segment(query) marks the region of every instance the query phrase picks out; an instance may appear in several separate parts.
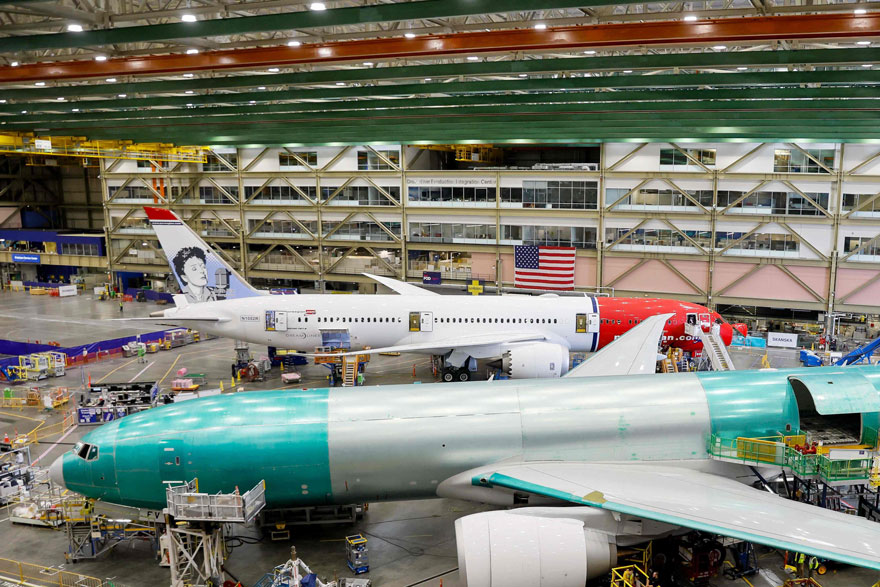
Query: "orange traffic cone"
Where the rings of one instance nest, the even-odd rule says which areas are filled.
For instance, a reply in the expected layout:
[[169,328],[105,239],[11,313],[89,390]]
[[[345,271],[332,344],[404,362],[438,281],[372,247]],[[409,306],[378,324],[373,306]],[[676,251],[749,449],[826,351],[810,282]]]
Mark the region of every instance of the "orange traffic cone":
[[11,442],[9,437],[8,434],[9,433],[4,433],[4,437],[3,442],[8,444],[9,443]]

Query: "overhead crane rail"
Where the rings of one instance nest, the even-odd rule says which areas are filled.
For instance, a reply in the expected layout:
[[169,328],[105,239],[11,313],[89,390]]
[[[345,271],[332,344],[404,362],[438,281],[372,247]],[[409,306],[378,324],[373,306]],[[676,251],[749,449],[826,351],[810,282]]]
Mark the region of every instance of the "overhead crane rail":
[[0,153],[26,156],[69,157],[107,159],[144,160],[163,162],[206,163],[208,147],[198,146],[177,146],[166,143],[136,143],[132,141],[104,140],[89,141],[85,137],[67,136],[38,137],[31,133],[0,133]]

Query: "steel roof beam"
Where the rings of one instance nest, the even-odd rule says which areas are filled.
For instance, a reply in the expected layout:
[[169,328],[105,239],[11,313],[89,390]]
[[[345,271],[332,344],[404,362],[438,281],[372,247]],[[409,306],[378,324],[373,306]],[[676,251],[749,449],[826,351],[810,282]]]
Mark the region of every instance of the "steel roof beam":
[[[150,42],[199,37],[210,37],[293,29],[344,26],[381,22],[395,22],[459,16],[534,10],[534,0],[425,0],[418,2],[372,5],[317,11],[307,10],[303,11],[200,21],[191,23],[175,23],[92,30],[79,33],[66,33],[0,38],[0,52],[99,46],[143,42]],[[606,5],[608,0],[545,0],[540,7],[546,9]],[[616,3],[640,3],[644,0],[623,0]]]
[[379,80],[436,78],[446,76],[473,76],[535,74],[554,72],[619,71],[626,69],[709,68],[744,66],[759,67],[805,64],[820,65],[855,64],[880,62],[880,48],[858,48],[769,51],[713,52],[533,59],[527,60],[471,62],[424,65],[328,70],[323,71],[233,76],[190,78],[180,80],[115,83],[0,90],[6,99],[56,99],[60,93],[69,99],[73,97],[141,93],[151,93],[279,85],[377,81]]
[[724,100],[753,99],[757,104],[778,105],[767,101],[785,99],[846,98],[834,104],[844,109],[852,104],[865,105],[866,101],[853,102],[853,98],[875,98],[879,91],[875,88],[824,87],[817,88],[720,89],[716,90],[650,90],[607,92],[579,92],[548,94],[509,94],[493,96],[459,96],[435,98],[410,98],[314,103],[309,102],[223,106],[208,105],[168,109],[147,109],[104,112],[92,111],[60,113],[56,114],[43,112],[15,116],[14,121],[5,121],[9,125],[31,125],[53,121],[75,121],[68,124],[80,124],[90,120],[150,119],[201,116],[230,116],[265,117],[270,115],[315,112],[360,111],[365,112],[377,108],[404,113],[409,109],[448,106],[455,107],[505,105],[510,111],[524,104],[595,103],[629,102],[636,108],[675,100],[685,108],[692,101]]
[[849,70],[843,71],[785,72],[751,72],[696,74],[666,74],[651,76],[624,75],[620,76],[524,79],[505,81],[498,80],[472,82],[426,83],[355,87],[343,87],[247,92],[232,94],[211,94],[164,97],[140,97],[134,96],[109,100],[92,100],[56,102],[34,102],[0,105],[0,112],[17,113],[23,109],[31,111],[70,111],[74,108],[83,109],[122,108],[139,109],[149,106],[182,106],[186,104],[203,105],[227,102],[234,102],[339,98],[348,99],[366,96],[406,96],[413,95],[517,91],[535,90],[540,91],[622,88],[696,87],[703,86],[748,86],[765,85],[773,87],[784,85],[843,83],[850,84],[880,84],[880,70]]
[[[0,68],[0,82],[14,82],[145,74],[160,75],[190,71],[240,69],[308,63],[330,63],[410,57],[429,57],[506,52],[570,50],[585,47],[673,46],[723,42],[765,41],[783,39],[846,39],[880,35],[880,14],[821,14],[710,20],[695,22],[671,21],[554,28],[545,30],[524,29],[429,36],[413,38],[373,39],[335,43],[307,44],[297,47],[279,46],[227,51],[204,52],[197,55],[180,54],[122,58],[99,62],[93,60],[35,64]],[[437,0],[381,6],[402,7],[433,3]],[[1,46],[10,39],[0,39],[0,51],[10,51]],[[453,4],[465,0],[441,0]],[[80,36],[86,33],[63,33]],[[469,0],[482,5],[482,0]],[[228,19],[232,22],[244,19]]]

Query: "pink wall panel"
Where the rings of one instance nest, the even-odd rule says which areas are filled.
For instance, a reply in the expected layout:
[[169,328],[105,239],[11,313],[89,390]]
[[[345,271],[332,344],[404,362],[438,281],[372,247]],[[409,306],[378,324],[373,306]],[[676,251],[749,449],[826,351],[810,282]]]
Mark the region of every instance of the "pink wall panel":
[[[795,281],[781,270],[772,265],[766,265],[721,294],[725,296],[812,302],[817,300],[805,290]],[[755,265],[748,265],[740,273],[747,271]],[[723,289],[723,285],[717,285],[716,291]],[[717,268],[723,264],[715,264]]]
[[648,293],[655,292],[685,294],[699,294],[689,284],[659,261],[651,260],[640,267],[614,284],[615,289],[627,290]]
[[754,267],[754,264],[740,263],[724,263],[716,262],[714,269],[713,282],[713,289],[717,292]]
[[487,278],[491,275],[493,280],[496,273],[495,265],[496,261],[494,253],[471,253],[471,268],[472,274]]
[[672,265],[702,289],[705,290],[708,285],[708,261],[700,261],[680,260],[677,259],[668,261]]
[[829,268],[824,267],[806,266],[786,266],[788,270],[794,274],[822,297],[827,296],[828,288]]
[[836,291],[836,303],[854,304],[861,305],[878,305],[878,300],[880,300],[880,281],[874,283],[862,290],[852,295],[848,295],[861,285],[876,276],[878,272],[869,270],[838,268]]
[[514,254],[501,254],[502,266],[502,281],[507,282],[514,282]]

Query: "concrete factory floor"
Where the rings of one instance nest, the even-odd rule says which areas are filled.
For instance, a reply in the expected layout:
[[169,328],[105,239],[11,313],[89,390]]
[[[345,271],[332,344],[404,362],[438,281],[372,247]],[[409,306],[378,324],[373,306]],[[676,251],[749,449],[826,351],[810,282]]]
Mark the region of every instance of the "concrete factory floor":
[[[433,500],[371,504],[364,517],[355,524],[295,527],[290,541],[274,542],[260,537],[255,528],[236,527],[235,534],[246,538],[236,542],[226,568],[247,587],[263,575],[289,558],[291,544],[296,546],[297,554],[323,578],[352,576],[345,563],[344,536],[363,531],[369,540],[371,571],[367,576],[378,586],[400,587],[416,585],[464,585],[458,574],[453,522],[456,518],[490,508],[465,502],[437,499]],[[69,299],[0,292],[0,339],[57,341],[66,346],[161,329],[150,324],[108,322],[107,318],[119,318],[118,303],[93,300],[89,294]],[[0,508],[0,557],[64,569],[102,578],[111,578],[118,587],[168,585],[170,571],[158,566],[146,543],[126,544],[92,562],[64,563],[67,540],[64,531],[10,524],[8,510]],[[94,383],[160,379],[166,389],[178,368],[208,374],[208,387],[216,387],[222,379],[228,390],[231,363],[234,357],[232,340],[214,339],[147,356],[148,364],[139,364],[136,359],[113,359],[85,366],[82,376]],[[367,371],[367,384],[434,382],[428,359],[414,354],[395,357],[376,356]],[[42,421],[57,422],[61,414],[42,415],[35,409],[0,411],[0,433],[26,432]],[[78,427],[63,438],[52,438],[30,448],[39,466],[47,466],[92,428]],[[844,566],[819,579],[824,587],[870,586],[880,579],[878,572]],[[759,560],[764,571],[749,579],[754,587],[776,587],[786,577],[777,553],[766,553]],[[759,368],[764,349],[732,349],[731,354],[737,369]],[[292,388],[326,386],[326,368],[308,365],[302,368],[303,382]],[[767,353],[773,368],[798,367],[796,352],[790,350],[773,349]],[[78,388],[82,377],[77,367],[62,378],[52,379],[40,384]],[[150,303],[125,303],[124,316],[145,316],[160,307]],[[269,381],[241,385],[245,390],[281,388],[279,371],[273,370]],[[713,585],[746,584],[719,578],[711,580]],[[253,345],[250,352],[257,356],[265,354],[266,348]]]

